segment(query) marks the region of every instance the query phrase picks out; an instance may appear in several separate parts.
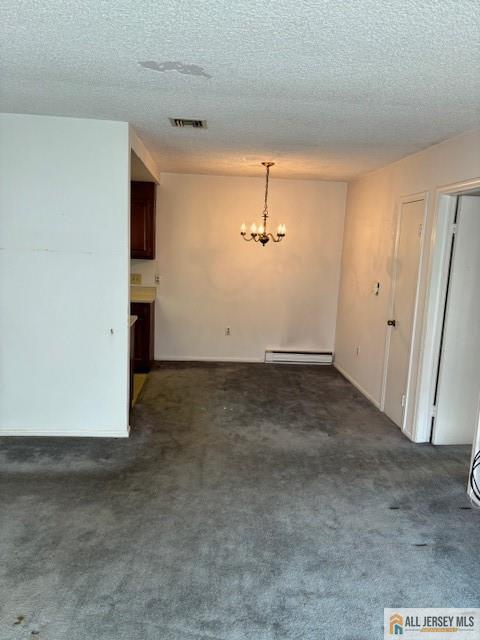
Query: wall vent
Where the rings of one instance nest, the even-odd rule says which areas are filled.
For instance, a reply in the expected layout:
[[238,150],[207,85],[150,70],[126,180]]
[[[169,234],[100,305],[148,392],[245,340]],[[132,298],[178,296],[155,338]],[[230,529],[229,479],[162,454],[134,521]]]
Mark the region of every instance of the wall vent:
[[292,351],[267,350],[265,353],[265,363],[292,364],[330,365],[333,363],[333,352]]
[[182,118],[169,118],[171,125],[176,128],[180,128],[189,127],[197,129],[207,129],[207,121],[205,120],[190,119]]

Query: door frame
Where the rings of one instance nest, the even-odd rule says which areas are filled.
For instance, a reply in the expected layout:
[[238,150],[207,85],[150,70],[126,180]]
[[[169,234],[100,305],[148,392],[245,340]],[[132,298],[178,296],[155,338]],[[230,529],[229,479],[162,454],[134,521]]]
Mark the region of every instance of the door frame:
[[430,442],[435,390],[440,353],[440,346],[447,289],[451,242],[453,230],[452,226],[458,196],[467,195],[480,189],[480,177],[436,188],[435,205],[431,223],[429,256],[425,292],[425,311],[422,322],[420,347],[418,356],[416,393],[412,401],[414,405],[412,409],[413,415],[410,431],[405,428],[405,433],[415,442]]
[[[422,223],[418,269],[410,343],[409,361],[405,393],[405,402],[402,422],[399,428],[410,437],[411,425],[413,419],[414,397],[414,388],[416,381],[416,373],[418,366],[419,345],[421,334],[419,326],[421,317],[420,292],[425,254],[425,230],[428,211],[429,195],[428,191],[424,191],[401,197],[398,201],[396,207],[396,223],[395,238],[393,250],[393,268],[388,307],[388,317],[392,317],[393,312],[397,285],[398,266],[398,253],[401,227],[402,211],[403,206],[410,203],[423,201],[424,205]],[[390,352],[390,346],[392,334],[392,327],[388,327],[386,332],[380,409],[384,412],[388,379],[388,367]]]

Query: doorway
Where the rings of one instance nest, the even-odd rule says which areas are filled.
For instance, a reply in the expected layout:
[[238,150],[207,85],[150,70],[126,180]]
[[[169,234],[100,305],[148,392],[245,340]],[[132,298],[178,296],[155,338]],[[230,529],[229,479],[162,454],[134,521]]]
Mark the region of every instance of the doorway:
[[480,305],[480,196],[470,195],[462,195],[457,198],[451,230],[450,252],[442,328],[438,361],[431,438],[432,444],[472,444],[478,418],[478,408],[480,392],[480,331],[479,327]]
[[[480,506],[478,490],[480,486],[480,376],[475,380],[477,369],[461,370],[465,361],[470,359],[470,350],[476,351],[480,332],[478,318],[480,288],[480,177],[438,188],[432,215],[426,217],[424,223],[428,228],[426,235],[431,241],[427,250],[428,260],[424,265],[421,253],[419,273],[424,272],[419,282],[412,334],[411,358],[407,380],[406,409],[403,413],[403,432],[415,442],[430,442],[434,444],[473,443],[468,480],[468,494]],[[462,433],[457,429],[457,435],[447,435],[448,424],[455,426],[458,412],[462,413],[462,421],[469,426]],[[443,429],[441,421],[456,401],[456,412],[449,422],[445,420],[447,431]],[[447,393],[449,378],[460,387],[456,391],[457,396]],[[446,357],[448,348],[456,363],[452,367]],[[469,388],[467,404],[462,404],[462,394]],[[456,305],[464,305],[462,314],[456,314]],[[461,257],[463,244],[470,253]],[[478,351],[476,361],[480,359]]]
[[404,200],[400,205],[398,219],[393,265],[393,280],[388,329],[386,355],[386,376],[384,386],[384,411],[396,425],[403,429],[405,420],[412,355],[412,343],[417,305],[419,273],[422,249],[422,241],[425,211],[425,197]]

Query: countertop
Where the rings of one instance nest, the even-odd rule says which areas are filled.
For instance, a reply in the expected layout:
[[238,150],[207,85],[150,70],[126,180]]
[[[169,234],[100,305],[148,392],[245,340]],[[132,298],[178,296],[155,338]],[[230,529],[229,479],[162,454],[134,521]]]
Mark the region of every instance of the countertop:
[[139,302],[150,303],[155,301],[156,297],[156,287],[132,286],[130,288],[130,302]]

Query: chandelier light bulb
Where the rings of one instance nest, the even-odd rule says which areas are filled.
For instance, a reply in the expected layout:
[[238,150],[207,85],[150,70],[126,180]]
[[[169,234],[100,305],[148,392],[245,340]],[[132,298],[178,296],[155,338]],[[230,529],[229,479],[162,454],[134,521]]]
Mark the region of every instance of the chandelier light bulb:
[[241,234],[241,235],[245,235],[246,233],[246,224],[244,223],[243,222],[240,228]]
[[262,223],[258,228],[258,232],[259,234],[263,234],[265,230],[264,226]]
[[252,234],[256,234],[257,232],[257,227],[255,223],[254,222],[251,226],[251,232]]

